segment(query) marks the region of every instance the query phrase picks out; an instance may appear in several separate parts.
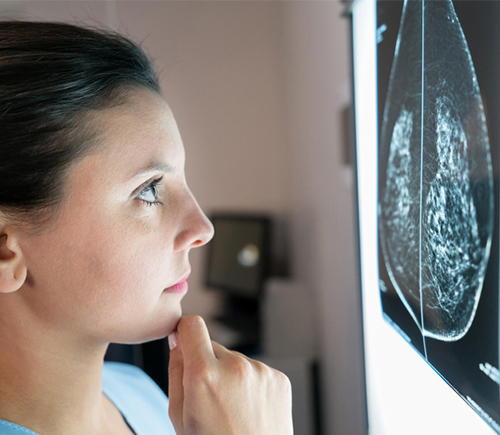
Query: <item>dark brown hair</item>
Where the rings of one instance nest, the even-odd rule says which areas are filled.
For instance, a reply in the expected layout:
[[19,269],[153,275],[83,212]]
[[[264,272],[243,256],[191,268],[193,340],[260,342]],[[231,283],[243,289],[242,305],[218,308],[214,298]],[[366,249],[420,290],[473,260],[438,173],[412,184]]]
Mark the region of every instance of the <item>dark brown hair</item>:
[[124,104],[129,91],[140,86],[161,94],[159,83],[151,62],[139,45],[113,31],[64,23],[19,21],[0,21],[0,214],[20,224],[25,224],[34,232],[40,231],[52,220],[60,209],[65,193],[65,180],[73,164],[97,148],[95,124],[90,121],[98,111]]

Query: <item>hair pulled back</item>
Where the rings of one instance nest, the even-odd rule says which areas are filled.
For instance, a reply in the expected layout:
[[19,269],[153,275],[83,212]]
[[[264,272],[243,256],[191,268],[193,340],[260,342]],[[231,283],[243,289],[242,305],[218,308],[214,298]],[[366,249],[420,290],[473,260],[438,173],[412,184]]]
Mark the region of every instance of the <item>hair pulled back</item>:
[[27,224],[32,232],[40,231],[53,219],[61,207],[65,193],[65,181],[72,165],[96,149],[98,144],[88,115],[95,111],[119,106],[125,102],[129,91],[138,87],[146,88],[161,94],[159,83],[151,63],[141,48],[129,39],[113,31],[63,23],[8,20],[0,22],[0,216],[20,224]]

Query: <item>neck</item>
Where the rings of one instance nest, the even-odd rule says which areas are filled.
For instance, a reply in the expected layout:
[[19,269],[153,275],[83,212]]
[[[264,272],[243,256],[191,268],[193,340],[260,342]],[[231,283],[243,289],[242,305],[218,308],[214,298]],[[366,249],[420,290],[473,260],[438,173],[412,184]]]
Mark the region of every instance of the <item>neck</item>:
[[105,353],[109,343],[93,346],[79,342],[73,337],[68,337],[46,329],[40,324],[36,325],[23,322],[20,317],[18,322],[9,324],[2,318],[0,309],[0,393],[0,419],[18,424],[41,434],[49,433],[55,435],[112,434],[111,426],[117,423],[117,411],[102,393],[102,371]]

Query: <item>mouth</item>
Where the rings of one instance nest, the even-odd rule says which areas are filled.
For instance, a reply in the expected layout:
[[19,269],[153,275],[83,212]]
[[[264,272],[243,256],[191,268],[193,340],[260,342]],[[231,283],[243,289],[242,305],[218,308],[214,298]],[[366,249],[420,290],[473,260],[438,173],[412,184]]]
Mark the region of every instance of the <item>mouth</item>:
[[164,289],[164,292],[173,293],[186,293],[188,290],[188,285],[187,280],[190,274],[190,272],[189,272],[178,282],[172,286],[168,287],[169,288]]

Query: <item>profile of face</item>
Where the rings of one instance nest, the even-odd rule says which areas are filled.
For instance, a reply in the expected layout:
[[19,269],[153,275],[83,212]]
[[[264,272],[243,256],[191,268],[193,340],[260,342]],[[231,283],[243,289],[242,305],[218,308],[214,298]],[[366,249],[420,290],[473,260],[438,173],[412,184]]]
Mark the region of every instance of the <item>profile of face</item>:
[[20,264],[27,269],[26,279],[17,290],[0,294],[3,301],[16,309],[16,322],[39,327],[47,332],[90,343],[112,342],[133,344],[165,337],[174,330],[182,314],[181,301],[184,294],[165,292],[167,288],[177,283],[190,272],[189,253],[191,249],[204,245],[213,237],[214,228],[198,205],[186,182],[184,148],[173,114],[163,98],[152,91],[141,89],[133,91],[126,104],[98,112],[99,140],[102,144],[95,153],[85,157],[70,170],[63,207],[49,230],[38,235],[19,234],[16,246]]

